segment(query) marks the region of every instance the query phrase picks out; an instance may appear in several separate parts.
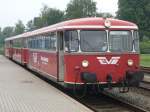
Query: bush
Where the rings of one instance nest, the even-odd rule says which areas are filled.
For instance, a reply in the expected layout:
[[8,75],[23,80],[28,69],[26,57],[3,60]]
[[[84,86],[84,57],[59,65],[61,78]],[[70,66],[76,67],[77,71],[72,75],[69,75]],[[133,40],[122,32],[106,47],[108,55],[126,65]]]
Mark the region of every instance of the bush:
[[140,42],[140,48],[141,54],[150,54],[150,40],[145,41],[147,40]]

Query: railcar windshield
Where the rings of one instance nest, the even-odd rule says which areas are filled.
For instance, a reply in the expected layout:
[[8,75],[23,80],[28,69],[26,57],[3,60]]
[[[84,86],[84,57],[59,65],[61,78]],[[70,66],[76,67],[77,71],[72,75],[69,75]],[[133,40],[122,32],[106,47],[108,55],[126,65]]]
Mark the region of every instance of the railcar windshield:
[[65,36],[65,51],[68,52],[78,52],[79,50],[82,52],[107,52],[108,50],[111,52],[131,52],[134,50],[137,52],[139,52],[139,36],[137,31],[134,31],[133,34],[133,38],[132,36],[132,32],[130,31],[109,31],[108,35],[108,39],[107,37],[107,33],[106,31],[94,30],[82,30],[78,32],[77,30],[73,30],[71,31],[66,31]]
[[106,31],[81,31],[80,34],[80,41],[81,51],[86,52],[105,52],[107,49],[107,36]]
[[109,43],[110,47],[110,51],[113,52],[127,52],[132,51],[132,45],[133,47],[132,40],[132,35],[131,31],[110,31],[109,36],[110,42]]

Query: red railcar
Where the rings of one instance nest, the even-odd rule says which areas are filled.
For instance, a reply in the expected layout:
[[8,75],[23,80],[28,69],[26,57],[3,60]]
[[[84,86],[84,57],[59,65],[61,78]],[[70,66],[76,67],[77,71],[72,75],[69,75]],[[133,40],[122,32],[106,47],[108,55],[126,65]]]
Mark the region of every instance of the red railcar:
[[90,85],[98,85],[99,87],[122,86],[126,85],[131,86],[138,85],[141,80],[142,80],[143,76],[139,69],[139,42],[138,29],[137,25],[126,21],[108,18],[98,18],[84,18],[71,20],[63,22],[50,26],[46,27],[33,31],[24,33],[20,35],[8,38],[5,41],[6,45],[5,50],[5,55],[35,71],[36,71],[48,78],[64,86],[64,87],[71,88],[75,85],[81,85],[85,84]]

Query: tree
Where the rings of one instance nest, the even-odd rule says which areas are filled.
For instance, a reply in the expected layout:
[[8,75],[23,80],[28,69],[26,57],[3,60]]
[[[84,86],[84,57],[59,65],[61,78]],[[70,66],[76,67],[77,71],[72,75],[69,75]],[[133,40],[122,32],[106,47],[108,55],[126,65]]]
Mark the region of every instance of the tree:
[[150,18],[150,1],[148,0],[120,0],[118,1],[118,5],[119,9],[118,7],[117,17],[120,19],[128,20],[133,22],[137,24],[138,25],[140,30],[140,33],[141,41],[144,36],[148,36],[150,39],[150,20],[149,22]]
[[46,26],[45,24],[44,26],[44,19],[43,21],[42,17],[34,17],[33,22],[33,28],[36,29]]
[[34,17],[34,19],[29,21],[28,20],[27,27],[27,31],[31,31],[42,27],[54,24],[59,22],[63,20],[64,20],[64,12],[54,8],[49,8],[49,7],[45,5],[45,7],[44,5],[41,11],[39,16],[38,17]]
[[14,27],[8,26],[6,27],[2,30],[3,39],[4,38],[6,38],[14,35]]
[[25,27],[21,20],[20,20],[16,23],[14,33],[16,35],[23,33],[25,31]]
[[49,7],[45,5],[42,10],[40,16],[42,21],[41,21],[44,27],[45,26],[46,26],[54,24],[59,22],[63,20],[64,20],[64,12],[54,8],[49,8]]
[[0,28],[0,48],[4,43],[4,39],[14,35],[14,27],[6,26],[8,27],[5,27],[2,31]]
[[0,48],[3,41],[3,37],[2,32],[0,27]]
[[96,16],[99,17],[108,18],[112,18],[114,16],[112,14],[108,13],[97,13]]
[[70,3],[67,4],[66,14],[66,18],[69,19],[77,18],[86,17],[96,16],[96,2],[95,2],[92,0],[71,0]]
[[1,28],[0,26],[0,35],[2,33]]
[[44,27],[44,22],[42,18],[40,17],[34,17],[34,19],[27,22],[27,31],[31,31],[39,28]]
[[35,21],[31,20],[27,22],[26,26],[27,26],[26,30],[29,31],[31,31],[35,29],[34,22]]

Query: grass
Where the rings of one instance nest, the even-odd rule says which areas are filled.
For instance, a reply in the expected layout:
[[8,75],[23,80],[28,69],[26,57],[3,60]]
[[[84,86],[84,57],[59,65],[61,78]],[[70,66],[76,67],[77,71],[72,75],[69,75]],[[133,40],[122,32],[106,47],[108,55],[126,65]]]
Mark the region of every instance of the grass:
[[150,67],[150,54],[141,54],[141,59],[140,64],[141,66]]

